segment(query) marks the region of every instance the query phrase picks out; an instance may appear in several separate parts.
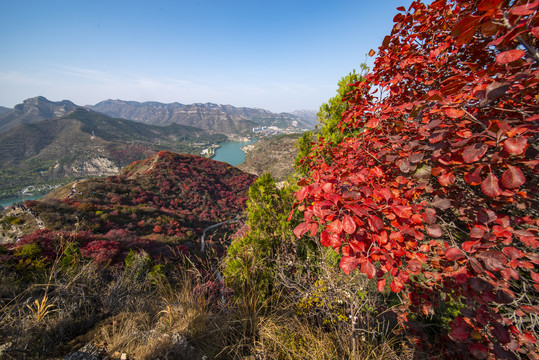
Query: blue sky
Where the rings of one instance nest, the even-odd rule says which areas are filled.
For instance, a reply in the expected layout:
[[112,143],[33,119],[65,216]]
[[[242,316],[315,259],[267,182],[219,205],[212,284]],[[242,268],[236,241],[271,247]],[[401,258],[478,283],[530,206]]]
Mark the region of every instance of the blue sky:
[[40,95],[55,101],[68,99],[80,105],[94,104],[107,98],[128,100],[190,103],[207,102],[262,108],[277,112],[305,109],[315,110],[335,93],[338,80],[353,69],[358,69],[371,48],[376,50],[391,29],[398,5],[408,7],[412,0],[357,1],[249,0],[224,0],[130,1],[116,0],[24,1],[0,0],[2,19],[0,23],[0,105],[11,107],[27,98]]

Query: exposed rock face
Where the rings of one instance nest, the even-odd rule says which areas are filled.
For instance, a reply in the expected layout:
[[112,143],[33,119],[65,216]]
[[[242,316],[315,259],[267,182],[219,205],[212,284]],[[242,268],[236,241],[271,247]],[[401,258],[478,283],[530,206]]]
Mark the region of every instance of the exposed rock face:
[[284,181],[294,170],[294,162],[298,153],[297,142],[301,134],[293,134],[291,135],[282,135],[260,140],[253,144],[248,145],[242,148],[246,153],[246,158],[244,162],[237,167],[246,172],[260,176],[266,172],[270,173],[276,182]]
[[14,109],[6,113],[0,114],[0,133],[6,131],[19,125],[26,124],[36,123],[43,120],[58,118],[77,108],[77,105],[68,100],[57,102],[50,101],[40,95],[26,100],[21,104],[16,105]]
[[77,161],[71,164],[71,171],[74,173],[81,173],[87,176],[116,175],[120,171],[120,167],[113,163],[110,159],[102,157],[97,157],[86,160],[88,161]]
[[310,128],[309,124],[296,115],[285,113],[276,114],[266,110],[208,103],[204,104],[199,103],[188,105],[177,103],[165,104],[157,102],[147,102],[141,103],[132,101],[114,100],[106,100],[88,108],[98,111],[113,117],[118,117],[155,125],[166,125],[175,123],[197,127],[205,130],[227,134],[234,134],[250,132],[253,127],[262,126],[277,126],[283,128],[291,127],[298,128]]

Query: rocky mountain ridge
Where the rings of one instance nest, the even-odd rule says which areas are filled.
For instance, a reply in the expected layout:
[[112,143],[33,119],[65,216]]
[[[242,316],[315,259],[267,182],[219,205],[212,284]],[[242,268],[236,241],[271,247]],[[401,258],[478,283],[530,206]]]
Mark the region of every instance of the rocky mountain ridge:
[[0,107],[0,115],[7,113],[13,110],[13,109],[1,106]]
[[[178,103],[140,102],[109,99],[93,105],[87,105],[86,108],[102,113],[114,118],[121,118],[153,125],[165,126],[175,123],[199,128],[210,132],[226,134],[232,137],[249,135],[254,127],[275,126],[283,129],[288,128],[297,130],[313,128],[315,123],[306,111],[300,111],[297,115],[289,113],[281,113],[277,114],[264,109],[241,107],[208,103],[198,103],[187,105]],[[24,124],[29,124],[61,117],[80,106],[68,100],[58,101],[51,101],[42,96],[38,96],[24,100],[12,109],[0,108],[0,133]]]
[[[12,234],[24,236],[42,228],[67,232],[86,231],[94,237],[122,243],[129,247],[136,243],[147,251],[166,251],[166,244],[179,241],[195,250],[198,246],[193,246],[207,226],[233,218],[244,210],[248,189],[257,178],[225,163],[198,156],[161,151],[142,160],[134,162],[108,178],[90,178],[74,182],[55,190],[40,200],[33,200],[11,210],[8,215],[25,217],[20,226],[10,223],[12,227],[19,228],[20,232],[2,230],[4,237],[0,243],[14,241]],[[160,245],[147,243],[157,240],[165,243]]]
[[248,134],[254,127],[265,126],[276,126],[282,128],[308,129],[313,126],[299,116],[287,113],[276,114],[263,109],[240,107],[210,103],[198,103],[186,105],[175,102],[168,104],[156,102],[141,102],[108,99],[88,108],[101,112],[113,117],[124,118],[154,125],[167,125],[173,123],[177,123],[201,128],[205,130],[227,134]]
[[17,105],[11,110],[6,112],[0,113],[0,133],[24,124],[30,124],[39,122],[45,120],[58,118],[76,109],[78,106],[69,100],[65,100],[57,102],[51,101],[41,96],[27,99],[23,101],[23,103]]

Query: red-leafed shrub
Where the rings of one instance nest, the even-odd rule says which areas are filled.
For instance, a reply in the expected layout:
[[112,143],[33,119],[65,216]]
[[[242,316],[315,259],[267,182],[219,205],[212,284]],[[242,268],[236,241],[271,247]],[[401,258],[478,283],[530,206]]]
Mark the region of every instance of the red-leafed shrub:
[[95,240],[84,245],[80,250],[82,256],[88,258],[93,259],[95,262],[104,264],[105,263],[113,262],[120,253],[120,244],[115,241],[99,240]]
[[[319,236],[322,244],[343,254],[339,265],[347,273],[357,269],[376,281],[379,291],[389,289],[402,297],[401,317],[405,321],[411,312],[429,316],[443,303],[456,304],[459,314],[450,323],[449,339],[465,344],[469,353],[462,356],[483,359],[494,356],[500,358],[537,357],[539,303],[537,190],[539,106],[537,100],[539,77],[539,1],[465,0],[436,0],[429,6],[415,0],[407,11],[401,7],[391,34],[384,39],[373,72],[365,77],[367,81],[355,83],[348,99],[350,107],[343,115],[340,127],[342,133],[360,133],[330,146],[321,138],[307,160],[312,166],[311,176],[301,181],[302,189],[296,194],[305,220],[293,230],[298,237],[308,233]],[[447,338],[438,338],[438,342],[430,345],[440,351]]]
[[126,229],[114,229],[109,231],[103,236],[108,240],[120,242],[122,241],[125,242],[133,240],[135,238],[135,234],[130,231]]

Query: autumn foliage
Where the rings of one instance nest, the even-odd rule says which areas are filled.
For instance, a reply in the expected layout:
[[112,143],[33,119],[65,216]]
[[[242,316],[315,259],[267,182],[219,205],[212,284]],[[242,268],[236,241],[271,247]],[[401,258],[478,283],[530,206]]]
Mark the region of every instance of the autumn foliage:
[[[25,236],[16,244],[12,245],[13,251],[26,244],[38,244],[42,255],[50,262],[61,249],[61,244],[66,241],[74,242],[79,249],[82,257],[101,263],[121,262],[129,250],[142,250],[156,258],[170,257],[176,254],[196,253],[200,247],[198,243],[204,228],[219,222],[234,218],[244,210],[249,188],[256,178],[225,163],[193,155],[185,155],[162,151],[144,160],[135,162],[124,169],[121,175],[102,178],[90,179],[78,182],[68,196],[57,196],[35,201],[29,201],[24,204],[45,223],[46,228]],[[219,229],[223,232],[231,232],[235,224],[229,224]],[[223,251],[223,245],[215,243],[216,251]],[[208,235],[208,246],[212,245],[212,236]]]
[[[357,269],[376,281],[380,292],[388,289],[404,298],[399,314],[404,322],[414,313],[429,317],[441,302],[451,302],[459,308],[459,315],[452,320],[447,334],[430,343],[422,341],[418,333],[417,344],[424,350],[455,357],[460,345],[468,353],[459,353],[465,358],[538,358],[539,310],[538,298],[539,284],[537,174],[539,167],[537,155],[539,56],[539,1],[465,0],[435,0],[428,6],[419,1],[413,2],[409,9],[399,8],[391,35],[387,36],[379,49],[374,68],[365,81],[356,83],[347,100],[350,105],[339,124],[341,132],[362,130],[360,134],[328,147],[324,138],[319,139],[307,161],[313,165],[310,176],[301,181],[297,208],[304,213],[304,221],[294,229],[296,236],[318,236],[322,244],[342,254],[340,266],[346,274]],[[318,155],[322,149],[331,149],[322,156]]]

